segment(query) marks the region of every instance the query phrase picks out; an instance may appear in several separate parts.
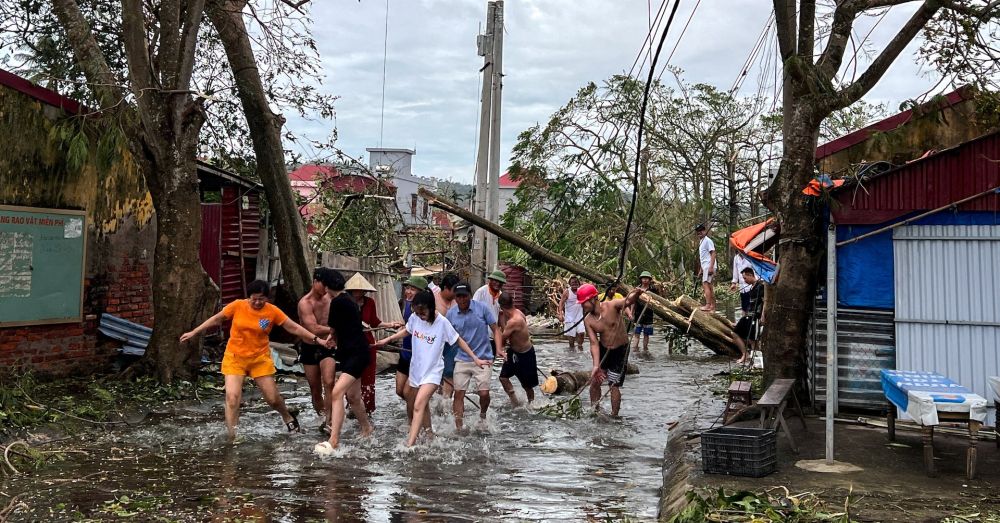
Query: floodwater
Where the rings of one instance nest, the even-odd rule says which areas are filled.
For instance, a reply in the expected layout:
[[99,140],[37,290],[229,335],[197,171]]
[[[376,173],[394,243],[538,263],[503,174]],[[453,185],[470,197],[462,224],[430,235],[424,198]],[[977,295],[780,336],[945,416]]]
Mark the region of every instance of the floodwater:
[[[456,434],[450,415],[439,404],[433,420],[437,438],[410,451],[401,445],[406,431],[403,403],[394,396],[392,377],[380,375],[377,384],[376,438],[358,441],[356,423],[346,421],[341,450],[333,457],[319,458],[311,450],[322,439],[304,381],[282,384],[287,401],[301,409],[302,434],[289,435],[256,393],[245,394],[239,441],[234,445],[223,444],[221,396],[150,418],[145,423],[70,445],[87,451],[89,455],[69,455],[67,460],[9,480],[2,490],[28,504],[10,516],[10,521],[134,520],[139,521],[642,521],[655,519],[667,425],[686,412],[693,413],[699,426],[708,426],[722,409],[722,399],[712,396],[713,374],[728,368],[725,362],[705,357],[667,357],[665,344],[651,343],[652,357],[631,357],[642,373],[628,376],[623,391],[622,420],[591,418],[559,421],[525,409],[512,409],[493,373],[493,402],[487,423],[477,429],[475,408],[466,404],[467,434]],[[578,370],[590,367],[589,353],[570,353],[562,342],[537,344],[540,369]]]

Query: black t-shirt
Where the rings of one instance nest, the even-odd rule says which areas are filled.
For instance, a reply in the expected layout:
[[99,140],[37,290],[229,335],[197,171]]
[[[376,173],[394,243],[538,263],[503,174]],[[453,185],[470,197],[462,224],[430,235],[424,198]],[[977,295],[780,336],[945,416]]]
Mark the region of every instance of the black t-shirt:
[[759,319],[763,311],[764,301],[764,285],[758,280],[750,289],[748,292],[750,305],[749,316],[755,319]]
[[[645,303],[640,300],[637,300],[635,305],[637,313],[642,312],[642,314],[639,318],[637,323],[640,325],[653,325],[655,312],[652,307],[648,307]],[[659,294],[658,290],[656,286],[652,286],[644,292],[654,294]]]
[[367,350],[369,344],[364,334],[360,311],[355,301],[346,293],[341,293],[330,302],[328,325],[333,329],[337,342],[337,350],[351,352],[361,350]]

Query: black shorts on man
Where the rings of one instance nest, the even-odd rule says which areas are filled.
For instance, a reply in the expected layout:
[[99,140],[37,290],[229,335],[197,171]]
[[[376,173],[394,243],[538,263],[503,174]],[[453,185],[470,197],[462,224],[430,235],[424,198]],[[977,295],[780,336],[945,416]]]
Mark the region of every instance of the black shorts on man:
[[743,316],[737,323],[734,328],[734,331],[741,339],[755,341],[758,337],[758,322],[756,319],[749,316]]
[[500,378],[509,378],[515,375],[524,389],[531,389],[539,385],[539,379],[537,369],[537,363],[535,350],[532,346],[527,351],[519,353],[512,350],[508,350],[506,358],[500,371]]
[[621,386],[624,384],[626,372],[626,360],[628,344],[625,344],[609,351],[604,345],[599,345],[600,368],[605,371],[607,384],[613,386]]
[[305,343],[300,343],[299,356],[299,362],[305,365],[319,365],[320,361],[327,358],[335,358],[336,350],[320,345],[316,345]]

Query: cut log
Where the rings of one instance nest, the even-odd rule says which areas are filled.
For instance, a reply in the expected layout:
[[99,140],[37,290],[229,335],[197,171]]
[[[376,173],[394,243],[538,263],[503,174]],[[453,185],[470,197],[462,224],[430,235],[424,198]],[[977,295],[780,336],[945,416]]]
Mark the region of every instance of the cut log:
[[[553,370],[549,373],[556,378],[557,383],[557,387],[554,394],[574,394],[582,388],[588,385],[591,374],[590,370],[574,371],[567,371]],[[626,370],[626,375],[630,375],[639,374],[639,366],[628,362]]]
[[[447,199],[443,198],[424,188],[420,188],[418,192],[431,206],[446,211],[471,223],[523,250],[534,259],[556,266],[589,280],[598,285],[606,285],[615,281],[614,277],[578,263],[530,241],[521,236],[467,210]],[[640,296],[640,302],[646,306],[682,334],[694,338],[717,354],[733,357],[739,356],[740,352],[735,343],[736,336],[731,327],[720,327],[702,315],[691,316],[673,302],[664,297],[645,293]],[[630,292],[632,287],[621,283],[624,292]]]

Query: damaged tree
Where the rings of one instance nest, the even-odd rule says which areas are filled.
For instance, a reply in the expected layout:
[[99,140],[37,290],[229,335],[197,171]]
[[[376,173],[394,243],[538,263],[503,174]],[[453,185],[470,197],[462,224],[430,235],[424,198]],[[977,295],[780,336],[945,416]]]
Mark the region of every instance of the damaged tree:
[[[648,307],[680,332],[696,339],[718,355],[739,356],[740,352],[736,345],[736,336],[731,327],[715,315],[693,312],[663,297],[650,293],[640,294],[641,307]],[[614,277],[589,268],[533,243],[510,231],[460,207],[453,202],[438,196],[422,187],[418,194],[433,206],[460,217],[523,250],[534,259],[557,266],[578,275],[599,285],[606,285],[615,281]],[[631,291],[631,286],[621,284],[626,292]]]
[[[815,152],[822,122],[835,111],[851,106],[872,89],[907,46],[925,28],[929,29],[924,50],[939,69],[948,70],[941,64],[967,70],[986,25],[997,20],[1000,3],[966,0],[927,0],[920,3],[909,19],[875,57],[864,72],[850,82],[841,74],[842,64],[858,20],[876,10],[904,4],[914,4],[913,0],[849,0],[836,2],[829,27],[819,27],[816,0],[773,0],[780,56],[783,62],[783,154],[777,175],[764,195],[764,204],[775,213],[781,228],[780,274],[765,305],[767,317],[782,320],[770,322],[762,338],[767,381],[780,377],[797,378],[803,374],[807,333],[823,251],[822,232],[823,219],[802,195],[802,190],[814,176]],[[996,71],[995,57],[982,62],[983,69]],[[979,50],[990,56],[995,55],[987,38]],[[824,47],[817,46],[820,35],[828,31]]]
[[195,161],[201,127],[204,122],[204,99],[193,96],[191,85],[197,39],[203,15],[204,0],[162,0],[155,10],[136,0],[122,0],[121,42],[127,58],[129,84],[127,90],[120,85],[76,0],[53,0],[53,10],[74,52],[75,57],[99,103],[102,116],[120,126],[128,140],[131,156],[142,172],[156,212],[156,239],[152,292],[156,326],[142,362],[144,370],[154,370],[162,382],[193,378],[200,356],[200,347],[196,344],[180,346],[178,337],[215,305],[217,291],[200,264],[199,253],[201,212]]

